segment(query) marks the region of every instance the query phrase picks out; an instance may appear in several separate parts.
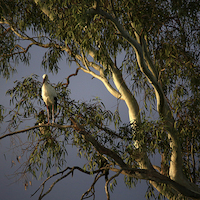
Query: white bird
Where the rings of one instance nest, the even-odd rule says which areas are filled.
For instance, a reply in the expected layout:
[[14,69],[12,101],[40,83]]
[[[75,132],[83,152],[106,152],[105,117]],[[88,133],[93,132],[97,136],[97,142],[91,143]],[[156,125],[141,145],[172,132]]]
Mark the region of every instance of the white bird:
[[57,104],[57,94],[55,90],[48,82],[48,78],[47,74],[44,74],[43,77],[42,94],[43,101],[45,102],[47,108],[47,112],[48,122],[49,124],[49,108],[52,108],[52,123],[54,123],[54,111],[56,110]]

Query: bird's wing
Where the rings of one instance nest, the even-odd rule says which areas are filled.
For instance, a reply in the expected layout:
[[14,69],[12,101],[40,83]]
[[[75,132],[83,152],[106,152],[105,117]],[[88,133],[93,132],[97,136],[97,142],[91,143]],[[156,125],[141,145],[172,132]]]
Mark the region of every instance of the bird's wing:
[[49,104],[54,104],[55,102],[54,98],[57,98],[57,94],[55,89],[50,84],[46,83],[44,85],[43,83],[42,90],[42,97],[46,105]]

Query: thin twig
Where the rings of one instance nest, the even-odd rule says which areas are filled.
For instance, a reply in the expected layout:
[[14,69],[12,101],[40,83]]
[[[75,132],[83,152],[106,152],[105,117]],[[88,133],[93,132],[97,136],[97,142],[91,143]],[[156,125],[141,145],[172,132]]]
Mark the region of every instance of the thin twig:
[[[89,69],[87,62],[86,64],[86,58],[84,52],[82,50],[82,53],[83,63],[88,71],[92,71]],[[87,61],[88,63],[88,60]]]
[[82,68],[79,67],[77,68],[75,73],[70,75],[66,78],[67,82],[68,83],[64,83],[62,84],[67,86],[66,87],[68,86],[70,82],[69,79],[69,78],[73,76],[77,76],[78,75],[78,71]]
[[104,174],[100,174],[99,176],[98,173],[95,177],[94,181],[89,189],[82,195],[81,200],[88,198],[89,196],[88,197],[84,197],[84,196],[89,194],[89,192],[93,192],[92,193],[90,196],[90,198],[93,194],[94,196],[94,192],[91,191],[94,190],[94,186],[99,179],[103,176],[104,176]]
[[106,181],[105,186],[105,191],[107,196],[107,200],[110,200],[110,195],[108,189],[108,185],[111,180],[118,176],[119,176],[119,175],[122,171],[122,169],[117,172],[119,173],[117,173],[109,179]]
[[[69,175],[70,174],[72,174],[72,176],[75,169],[80,171],[86,174],[90,175],[92,173],[90,171],[86,171],[81,168],[77,166],[73,166],[75,167],[68,167],[61,171],[53,174],[43,181],[43,182],[39,187],[31,196],[33,196],[38,192],[41,187],[42,187],[42,192],[41,190],[39,199],[41,199],[49,193],[53,188],[57,182],[58,182]],[[60,174],[64,174],[67,170],[71,170],[68,173],[63,176],[62,176],[55,181],[53,183],[50,187],[48,191],[44,194],[42,194],[44,190],[45,183],[52,178]],[[96,170],[92,172],[94,174],[98,173],[102,171],[102,167],[101,169]]]

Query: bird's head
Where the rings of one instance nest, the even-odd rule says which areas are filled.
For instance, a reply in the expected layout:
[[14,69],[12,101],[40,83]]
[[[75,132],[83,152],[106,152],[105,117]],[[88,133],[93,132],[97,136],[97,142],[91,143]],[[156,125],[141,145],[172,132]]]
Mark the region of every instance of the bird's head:
[[48,81],[48,76],[49,75],[45,74],[43,76],[43,83]]

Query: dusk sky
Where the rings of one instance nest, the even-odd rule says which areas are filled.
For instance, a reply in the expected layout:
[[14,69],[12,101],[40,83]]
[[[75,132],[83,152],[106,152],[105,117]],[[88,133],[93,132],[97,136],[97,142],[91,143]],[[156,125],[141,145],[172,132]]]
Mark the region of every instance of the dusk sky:
[[[38,199],[39,193],[31,198],[31,194],[37,189],[44,179],[37,181],[33,178],[32,186],[29,186],[27,190],[24,189],[23,182],[14,182],[17,180],[11,175],[19,168],[20,164],[17,162],[16,157],[17,152],[10,149],[10,138],[7,138],[0,141],[0,172],[0,192],[2,200],[17,200]],[[52,75],[42,69],[41,65],[41,61],[44,51],[40,48],[35,47],[31,49],[31,55],[30,66],[24,66],[21,62],[17,67],[18,73],[13,75],[8,82],[0,76],[1,105],[5,105],[8,111],[12,106],[9,105],[10,96],[5,96],[6,91],[14,86],[14,80],[22,80],[22,77],[26,77],[32,74],[36,74],[40,76],[40,80],[42,83],[42,75],[46,72],[49,76],[50,83],[56,83],[62,81],[66,82],[65,78],[72,73],[75,73],[76,67],[74,64],[69,68],[67,63],[65,61],[65,56],[60,64],[59,63],[60,71],[56,74]],[[87,101],[96,97],[100,97],[104,103],[107,109],[112,111],[116,110],[118,103],[119,105],[120,113],[124,123],[128,123],[128,111],[125,104],[121,101],[120,102],[109,93],[101,82],[96,79],[92,79],[92,76],[79,71],[78,76],[72,77],[68,88],[71,90],[71,99]],[[43,200],[76,200],[80,199],[82,195],[92,184],[94,177],[90,177],[79,172],[76,170],[73,177],[69,176],[57,184],[53,189]],[[144,181],[139,182],[136,188],[128,189],[124,183],[124,178],[121,174],[117,179],[118,184],[115,188],[113,193],[110,193],[112,199],[120,200],[121,199],[131,200],[136,199],[145,199],[145,194],[147,187],[146,182]],[[83,159],[80,159],[77,155],[77,148],[68,146],[68,150],[67,165],[71,167],[75,165],[83,166],[87,161]],[[95,186],[96,194],[96,200],[106,199],[106,195],[104,189],[105,180],[103,179]],[[22,129],[28,126],[34,126],[35,121],[29,121],[20,128]],[[1,135],[6,129],[6,124],[1,124]],[[26,133],[22,133],[18,135],[22,138],[22,140],[26,139]],[[12,159],[17,164],[12,166]],[[155,157],[152,162],[156,163]],[[23,163],[24,159],[19,162]],[[46,110],[45,105],[43,110]]]

